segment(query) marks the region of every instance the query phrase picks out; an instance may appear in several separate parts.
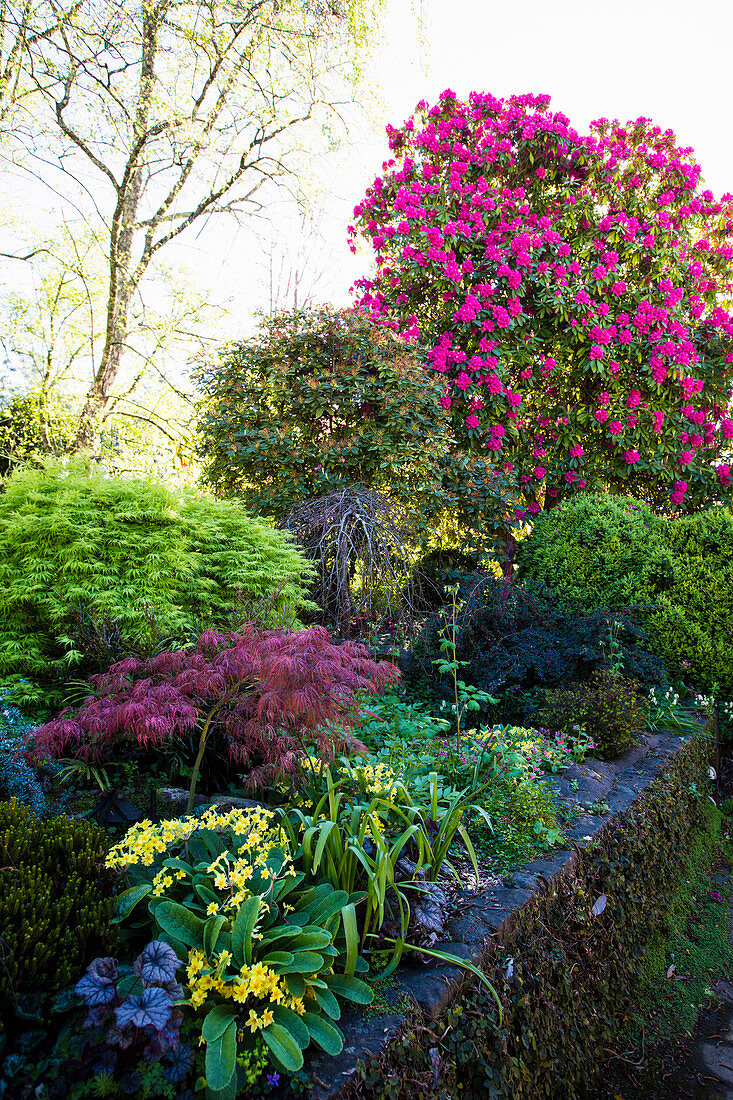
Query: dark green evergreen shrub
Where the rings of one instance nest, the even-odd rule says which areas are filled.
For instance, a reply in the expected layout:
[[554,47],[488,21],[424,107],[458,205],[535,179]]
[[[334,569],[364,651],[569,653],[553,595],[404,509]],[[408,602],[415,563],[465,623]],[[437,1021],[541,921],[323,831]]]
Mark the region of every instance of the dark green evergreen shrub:
[[604,759],[613,759],[635,743],[645,727],[644,712],[645,706],[640,694],[640,684],[606,669],[597,669],[588,682],[571,683],[567,687],[545,693],[544,703],[538,711],[537,718],[542,727],[572,735],[573,726],[580,725],[591,735],[597,746],[593,753]]
[[359,484],[377,489],[422,512],[435,512],[446,504],[442,477],[450,446],[446,411],[440,406],[445,384],[437,373],[426,370],[419,356],[387,328],[375,324],[361,311],[322,308],[278,314],[263,320],[259,332],[251,339],[224,347],[218,358],[199,367],[198,383],[206,399],[200,422],[200,450],[206,461],[206,476],[219,492],[238,495],[259,512],[280,518],[302,502]]
[[251,610],[251,601],[275,594],[272,622],[289,617],[302,605],[310,567],[293,545],[291,537],[249,517],[237,504],[185,493],[175,496],[164,487],[147,481],[109,478],[80,461],[49,462],[39,469],[20,468],[7,479],[0,500],[0,682],[29,704],[52,707],[63,701],[64,681],[100,670],[111,661],[130,655],[144,658],[163,646],[186,644],[208,627],[225,630],[238,626]]
[[729,509],[719,508],[666,520],[630,498],[604,497],[577,498],[539,516],[532,532],[522,548],[520,575],[535,583],[551,582],[563,604],[580,598],[592,607],[624,608],[631,603],[646,605],[643,621],[649,633],[650,647],[663,659],[672,677],[686,679],[709,691],[717,684],[719,694],[727,700],[733,691],[733,517]]
[[603,606],[613,610],[625,608],[632,604],[652,603],[663,593],[670,591],[674,583],[674,560],[666,539],[669,521],[653,513],[649,507],[629,497],[579,495],[565,501],[559,506],[537,516],[530,536],[520,546],[519,575],[535,583],[550,586],[564,605],[579,600],[592,607]]
[[51,993],[75,979],[95,954],[105,953],[111,942],[110,922],[115,910],[111,873],[103,869],[107,846],[106,834],[95,823],[61,816],[41,821],[15,798],[0,804],[0,1001],[38,988]]
[[727,701],[733,699],[733,515],[729,509],[717,508],[689,516],[676,518],[668,523],[667,540],[673,560],[674,585],[659,598],[648,626],[654,647],[663,657],[674,676],[691,680],[697,687],[716,692],[717,696]]
[[[464,602],[458,616],[457,657],[468,663],[460,670],[463,680],[492,695],[503,694],[502,714],[491,714],[492,719],[512,720],[533,718],[533,700],[526,695],[539,689],[558,687],[569,682],[588,680],[596,670],[606,667],[611,657],[611,629],[615,634],[625,673],[646,684],[664,684],[667,678],[663,662],[648,651],[648,639],[636,620],[637,611],[612,612],[606,609],[587,609],[579,600],[563,605],[554,590],[539,585],[518,583],[469,572],[460,578],[459,593]],[[409,687],[418,687],[420,682],[440,692],[441,680],[431,662],[440,654],[441,620],[438,614],[428,621],[416,648],[415,666],[404,673]]]

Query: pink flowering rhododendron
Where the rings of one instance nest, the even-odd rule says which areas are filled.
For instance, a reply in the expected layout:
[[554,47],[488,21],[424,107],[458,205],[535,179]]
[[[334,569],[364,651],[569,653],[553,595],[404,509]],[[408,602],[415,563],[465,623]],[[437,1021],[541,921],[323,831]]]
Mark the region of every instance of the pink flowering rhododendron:
[[[579,134],[562,113],[551,111],[548,96],[522,95],[503,100],[473,92],[465,103],[446,91],[432,107],[423,101],[402,129],[388,128],[391,157],[355,212],[359,231],[372,242],[376,256],[375,276],[358,282],[362,304],[372,316],[424,349],[427,368],[443,375],[457,437],[468,452],[496,462],[497,424],[504,426],[500,455],[513,463],[514,500],[538,504],[585,489],[643,489],[658,501],[686,507],[727,497],[727,478],[719,473],[733,426],[728,414],[733,376],[733,321],[719,302],[730,294],[733,247],[733,196],[718,201],[700,187],[700,170],[689,149],[677,147],[674,135],[641,118],[626,124],[601,119]],[[680,432],[696,433],[701,442],[682,447],[686,482],[680,482]]]

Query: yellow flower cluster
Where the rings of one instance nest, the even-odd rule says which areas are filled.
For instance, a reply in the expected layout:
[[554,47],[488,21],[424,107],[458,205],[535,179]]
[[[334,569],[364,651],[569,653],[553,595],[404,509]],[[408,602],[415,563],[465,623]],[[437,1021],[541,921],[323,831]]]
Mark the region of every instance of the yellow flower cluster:
[[155,896],[162,896],[168,888],[172,886],[176,880],[184,878],[186,873],[181,869],[172,869],[164,868],[155,875],[153,879],[153,887],[152,894]]
[[238,850],[239,855],[256,850],[265,855],[275,846],[282,842],[280,831],[272,826],[273,812],[263,809],[245,809],[236,808],[220,814],[216,807],[210,807],[199,817],[190,816],[179,819],[168,820],[155,824],[146,819],[133,825],[118,844],[111,848],[105,861],[108,868],[121,870],[134,865],[151,866],[156,856],[166,853],[173,844],[184,843],[200,830],[211,830],[221,833],[228,831],[246,838]]
[[375,765],[365,765],[358,769],[363,779],[366,793],[375,795],[387,794],[390,801],[394,802],[396,797],[394,786],[397,778],[392,768],[382,762]]
[[[190,993],[189,1002],[194,1009],[198,1009],[212,992],[243,1005],[251,996],[272,1006],[282,1005],[302,1015],[305,1011],[303,999],[289,995],[284,979],[264,964],[255,963],[251,966],[243,965],[238,972],[224,976],[232,955],[227,951],[221,951],[210,963],[201,949],[189,949],[187,970],[187,985]],[[272,1008],[259,1005],[260,1015],[251,1007],[246,1025],[252,1032],[268,1026],[273,1020]]]

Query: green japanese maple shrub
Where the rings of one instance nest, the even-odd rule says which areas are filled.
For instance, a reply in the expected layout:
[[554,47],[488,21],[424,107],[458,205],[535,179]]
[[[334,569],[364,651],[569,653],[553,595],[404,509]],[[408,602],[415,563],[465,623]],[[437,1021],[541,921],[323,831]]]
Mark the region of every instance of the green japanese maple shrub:
[[303,604],[310,567],[287,534],[250,517],[238,504],[186,493],[175,496],[163,486],[148,481],[109,478],[80,459],[68,462],[49,461],[39,468],[20,468],[7,477],[0,499],[0,683],[27,704],[51,708],[63,701],[67,679],[99,671],[112,661],[129,656],[145,657],[163,647],[195,640],[204,628],[231,629],[250,616],[251,602],[270,597],[273,626],[294,615]]

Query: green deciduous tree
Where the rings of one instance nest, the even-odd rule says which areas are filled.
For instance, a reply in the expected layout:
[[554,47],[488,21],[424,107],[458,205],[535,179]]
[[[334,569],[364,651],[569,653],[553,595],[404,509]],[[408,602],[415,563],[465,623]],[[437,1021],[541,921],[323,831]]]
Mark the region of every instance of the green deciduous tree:
[[109,0],[71,8],[64,19],[55,19],[54,0],[42,0],[29,15],[23,3],[9,0],[7,22],[22,39],[17,65],[25,62],[22,79],[36,92],[34,107],[15,128],[15,149],[23,142],[23,164],[104,234],[104,311],[100,350],[83,404],[76,444],[84,447],[94,440],[100,419],[113,399],[129,335],[132,305],[144,282],[157,270],[164,249],[191,227],[217,214],[252,214],[268,186],[289,179],[297,161],[298,134],[310,143],[346,97],[345,73],[366,33],[366,0],[152,0],[132,5]]

